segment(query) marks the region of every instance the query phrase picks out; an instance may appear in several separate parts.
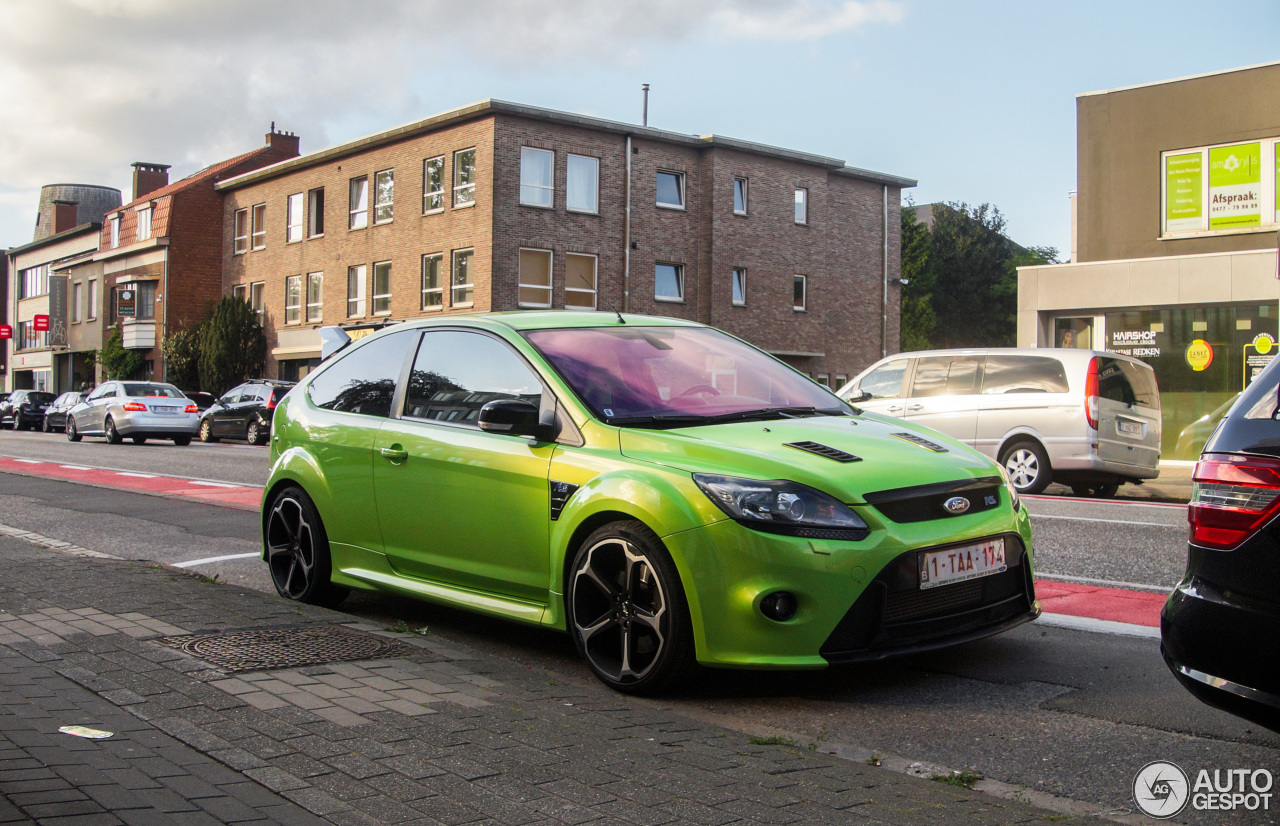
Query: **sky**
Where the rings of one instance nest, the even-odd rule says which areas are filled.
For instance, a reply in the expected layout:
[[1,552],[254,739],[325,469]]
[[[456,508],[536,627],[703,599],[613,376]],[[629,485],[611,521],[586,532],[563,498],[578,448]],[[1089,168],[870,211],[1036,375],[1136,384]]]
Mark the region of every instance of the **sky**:
[[171,164],[171,181],[261,145],[271,126],[298,134],[304,154],[481,100],[492,98],[639,124],[643,83],[650,83],[649,126],[684,133],[711,133],[842,159],[849,165],[918,180],[904,195],[919,205],[938,201],[994,204],[1006,218],[1008,237],[1025,246],[1055,246],[1065,259],[1070,243],[1069,191],[1075,188],[1075,95],[1280,60],[1280,2],[1241,0],[1228,4],[1159,0],[466,0],[0,0],[0,249],[32,241],[40,187],[53,182],[117,187],[129,201],[133,161]]

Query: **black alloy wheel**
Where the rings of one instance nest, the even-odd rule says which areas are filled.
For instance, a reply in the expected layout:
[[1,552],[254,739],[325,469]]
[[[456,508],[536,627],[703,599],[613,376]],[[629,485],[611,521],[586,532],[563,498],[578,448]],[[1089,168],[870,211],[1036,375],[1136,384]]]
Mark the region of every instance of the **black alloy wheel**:
[[675,566],[658,537],[641,522],[629,521],[610,524],[595,531],[579,548],[569,575],[567,599],[571,634],[578,649],[595,675],[604,683],[623,693],[642,694],[657,692],[683,679],[694,664],[694,649],[687,605]]
[[75,442],[79,442],[82,438],[77,429],[73,418],[69,415],[68,415],[65,426],[65,433],[68,441]]
[[116,427],[112,418],[108,416],[105,421],[104,430],[105,441],[109,444],[116,445],[121,443],[122,439]]
[[326,531],[310,497],[300,487],[288,486],[275,495],[269,507],[265,531],[268,564],[274,586],[280,595],[290,600],[334,607],[349,595],[349,589],[333,586],[330,581],[331,563]]
[[218,437],[213,436],[211,430],[211,423],[210,419],[206,418],[201,421],[198,434],[201,441],[208,443],[213,443],[219,441]]

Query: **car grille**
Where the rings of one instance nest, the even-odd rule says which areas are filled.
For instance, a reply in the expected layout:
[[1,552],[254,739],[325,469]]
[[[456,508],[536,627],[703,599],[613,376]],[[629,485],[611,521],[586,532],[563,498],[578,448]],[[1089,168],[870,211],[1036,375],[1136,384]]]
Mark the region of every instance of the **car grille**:
[[[899,523],[909,523],[960,516],[989,510],[999,505],[1001,481],[998,477],[983,477],[943,483],[879,491],[864,495],[867,502],[892,521]],[[952,512],[946,508],[945,503],[958,497],[965,499],[969,504],[962,512]]]

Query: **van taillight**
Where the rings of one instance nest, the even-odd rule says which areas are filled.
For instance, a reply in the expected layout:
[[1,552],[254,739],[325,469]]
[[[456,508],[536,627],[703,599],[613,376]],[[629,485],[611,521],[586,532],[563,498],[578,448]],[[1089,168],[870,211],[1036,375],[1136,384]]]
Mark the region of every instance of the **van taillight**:
[[1280,510],[1280,459],[1211,455],[1197,463],[1193,475],[1193,489],[1188,511],[1191,543],[1217,550],[1233,550]]
[[1085,414],[1088,425],[1094,430],[1098,430],[1099,388],[1098,360],[1094,356],[1089,362],[1085,388]]

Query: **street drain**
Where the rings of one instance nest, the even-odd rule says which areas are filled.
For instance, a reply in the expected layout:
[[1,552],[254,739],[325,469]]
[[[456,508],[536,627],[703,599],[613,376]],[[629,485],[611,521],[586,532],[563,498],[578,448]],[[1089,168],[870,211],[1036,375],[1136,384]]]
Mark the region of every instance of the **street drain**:
[[420,660],[424,654],[436,659],[423,649],[378,636],[338,626],[331,625],[267,630],[188,635],[163,638],[155,640],[165,646],[179,650],[229,672],[257,671],[355,661],[406,657],[413,656]]

